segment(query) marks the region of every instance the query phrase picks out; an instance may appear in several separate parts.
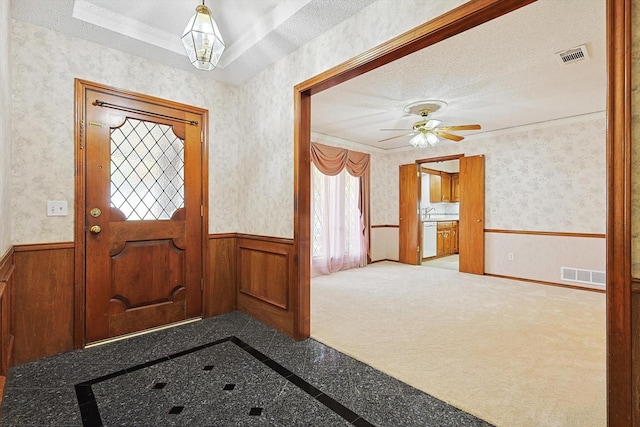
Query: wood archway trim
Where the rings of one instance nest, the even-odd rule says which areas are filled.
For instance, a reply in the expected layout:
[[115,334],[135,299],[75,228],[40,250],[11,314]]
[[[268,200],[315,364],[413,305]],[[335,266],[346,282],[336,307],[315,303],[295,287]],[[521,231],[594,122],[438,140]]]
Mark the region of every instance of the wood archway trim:
[[[640,391],[635,391],[632,385],[640,380],[640,372],[633,371],[630,227],[630,202],[631,84],[631,0],[605,0],[607,4],[607,50],[608,84],[607,107],[607,190],[608,194],[607,233],[607,396],[608,426],[632,426],[634,421],[634,407],[640,407]],[[294,319],[294,334],[297,339],[308,338],[310,331],[310,163],[309,147],[310,141],[311,96],[369,71],[529,4],[536,0],[473,0],[445,14],[295,86],[294,91],[294,225],[295,276],[297,283]],[[633,342],[639,349],[636,364],[640,364],[640,343]],[[637,410],[635,422],[640,421],[640,409]],[[637,308],[640,313],[640,296]]]

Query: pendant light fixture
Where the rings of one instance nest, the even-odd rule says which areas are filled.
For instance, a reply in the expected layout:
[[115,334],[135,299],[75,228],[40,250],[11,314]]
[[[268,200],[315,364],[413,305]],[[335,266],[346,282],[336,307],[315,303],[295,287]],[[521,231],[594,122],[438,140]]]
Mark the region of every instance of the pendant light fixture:
[[191,63],[197,68],[203,70],[211,70],[216,67],[225,48],[224,43],[217,25],[212,17],[209,8],[205,5],[203,0],[202,5],[196,6],[196,14],[189,21],[184,31],[181,39]]

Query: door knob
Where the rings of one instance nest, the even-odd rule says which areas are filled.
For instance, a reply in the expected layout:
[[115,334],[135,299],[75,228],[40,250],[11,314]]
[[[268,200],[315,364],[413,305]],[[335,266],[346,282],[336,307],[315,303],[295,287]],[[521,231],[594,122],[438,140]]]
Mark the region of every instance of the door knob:
[[101,214],[101,210],[98,208],[94,208],[90,210],[90,215],[95,218],[99,217]]
[[90,232],[94,234],[99,234],[101,231],[101,227],[99,225],[95,225],[90,228]]

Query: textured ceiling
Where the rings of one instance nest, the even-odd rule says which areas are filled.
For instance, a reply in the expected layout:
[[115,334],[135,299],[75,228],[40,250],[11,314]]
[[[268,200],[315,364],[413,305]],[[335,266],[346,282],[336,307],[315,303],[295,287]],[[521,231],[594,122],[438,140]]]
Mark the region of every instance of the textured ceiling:
[[[432,116],[442,121],[442,126],[480,123],[482,131],[457,132],[462,136],[469,136],[462,144],[472,140],[472,135],[508,128],[584,115],[587,120],[595,113],[602,113],[606,107],[605,0],[540,0],[516,11],[439,43],[312,97],[312,130],[316,132],[384,149],[407,148],[408,136],[381,143],[376,141],[404,133],[379,130],[385,128],[409,129],[420,117],[403,113],[403,107],[411,102],[427,99],[444,100],[449,106]],[[564,65],[555,54],[586,43],[590,59]]]
[[220,81],[236,85],[242,83],[275,62],[369,5],[376,0],[211,0],[205,1],[219,27],[227,48],[217,69],[209,72],[198,71],[188,61],[180,40],[183,30],[201,0],[12,0],[12,16],[16,19],[28,22],[180,69],[196,73]]
[[[379,130],[385,128],[410,129],[418,117],[402,113],[405,105],[422,99],[439,99],[449,105],[432,117],[442,120],[442,126],[479,123],[483,130],[458,133],[466,137],[462,144],[472,141],[473,136],[502,129],[575,117],[589,119],[605,110],[606,84],[605,0],[540,0],[532,4],[312,97],[312,131],[386,150],[407,148],[408,136],[381,143],[377,141],[404,133]],[[205,0],[219,26],[227,47],[218,69],[208,72],[200,71],[190,65],[178,39],[200,0],[12,0],[12,17],[161,63],[234,85],[242,83],[280,59],[375,1],[371,0]],[[555,53],[586,44],[590,59],[563,65]]]

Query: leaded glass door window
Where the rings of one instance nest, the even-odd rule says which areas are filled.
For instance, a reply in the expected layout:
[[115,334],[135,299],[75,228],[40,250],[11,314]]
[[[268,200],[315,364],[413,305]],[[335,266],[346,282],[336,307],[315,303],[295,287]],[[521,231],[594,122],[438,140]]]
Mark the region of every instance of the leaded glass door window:
[[170,126],[128,118],[123,125],[111,130],[111,169],[110,202],[112,207],[121,211],[127,220],[155,220],[170,219],[175,211],[184,206],[184,141],[176,136]]

